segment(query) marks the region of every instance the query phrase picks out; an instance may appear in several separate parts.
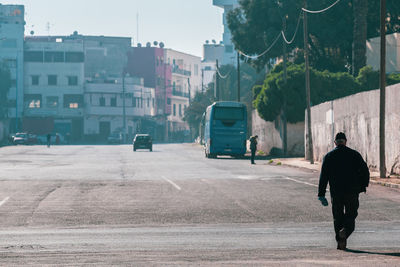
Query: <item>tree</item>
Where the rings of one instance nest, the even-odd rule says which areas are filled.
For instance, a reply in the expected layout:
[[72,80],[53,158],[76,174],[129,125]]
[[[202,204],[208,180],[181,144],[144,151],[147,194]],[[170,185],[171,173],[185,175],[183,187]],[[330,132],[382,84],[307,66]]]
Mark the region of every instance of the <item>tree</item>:
[[11,76],[10,72],[8,68],[5,64],[1,65],[0,66],[0,120],[1,120],[7,117],[8,111],[8,104],[7,97],[9,90],[11,87]]
[[352,73],[355,78],[358,74],[360,69],[366,65],[366,51],[367,29],[367,24],[368,2],[365,0],[353,0],[353,13],[354,17],[353,36],[352,59]]
[[[284,83],[283,76],[282,66],[278,65],[267,75],[262,88],[253,104],[258,111],[260,117],[267,121],[275,121],[281,113],[285,106],[285,111],[288,122],[293,123],[304,121],[304,111],[306,107],[304,77],[304,65],[289,64],[287,71],[287,83]],[[360,91],[360,87],[353,77],[347,73],[334,73],[327,71],[320,72],[312,68],[310,71],[310,78],[314,89],[311,93],[311,101],[313,105],[350,95]],[[286,105],[282,104],[286,101]]]
[[[355,70],[361,68],[364,64],[363,57],[359,58],[358,54],[363,53],[365,58],[365,51],[363,47],[366,38],[371,38],[379,35],[379,0],[355,0],[351,1],[341,1],[334,7],[321,14],[312,14],[308,16],[310,52],[310,65],[319,70],[328,70],[334,72],[342,72],[351,70],[353,63],[353,41],[355,44]],[[295,32],[303,1],[291,0],[240,0],[240,7],[230,12],[227,17],[229,27],[232,33],[232,39],[237,49],[247,54],[259,54],[266,50],[274,41],[282,29],[282,19],[286,19],[287,28],[285,32],[290,38]],[[388,6],[388,33],[392,33],[400,30],[400,1],[389,1]],[[259,67],[265,66],[271,59],[282,56],[282,47],[276,44],[269,52],[252,63]],[[332,0],[307,0],[309,10],[319,10],[332,4]],[[287,50],[293,50],[295,58],[303,60],[297,53],[302,53],[303,45],[302,38],[297,37]],[[365,8],[366,9],[367,25],[365,30]],[[300,24],[298,33],[302,32]],[[352,38],[355,30],[357,34]]]

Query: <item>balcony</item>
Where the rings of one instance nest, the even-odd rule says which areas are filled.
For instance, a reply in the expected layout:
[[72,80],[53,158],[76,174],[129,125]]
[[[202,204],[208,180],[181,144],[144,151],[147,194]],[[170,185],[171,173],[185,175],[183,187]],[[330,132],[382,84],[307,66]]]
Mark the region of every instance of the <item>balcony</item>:
[[189,98],[189,93],[181,91],[174,89],[172,91],[172,95],[174,96],[178,96],[182,97]]
[[181,75],[188,76],[190,77],[191,75],[191,71],[184,70],[180,68],[178,67],[180,66],[173,65],[172,68],[172,73],[180,74]]

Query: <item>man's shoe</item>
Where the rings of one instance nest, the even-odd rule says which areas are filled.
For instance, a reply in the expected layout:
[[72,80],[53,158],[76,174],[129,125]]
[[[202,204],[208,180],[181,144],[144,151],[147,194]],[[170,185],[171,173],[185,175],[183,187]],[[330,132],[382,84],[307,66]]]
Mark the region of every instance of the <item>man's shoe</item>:
[[344,228],[340,230],[338,236],[339,236],[339,240],[337,242],[338,244],[337,249],[342,250],[346,250],[347,242],[347,238],[346,233]]

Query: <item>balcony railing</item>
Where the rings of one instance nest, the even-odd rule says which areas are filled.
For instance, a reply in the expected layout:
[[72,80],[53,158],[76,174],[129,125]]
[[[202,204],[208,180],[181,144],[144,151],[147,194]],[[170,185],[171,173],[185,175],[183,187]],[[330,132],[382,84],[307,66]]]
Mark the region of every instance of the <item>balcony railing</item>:
[[172,72],[175,73],[180,74],[186,76],[191,76],[191,71],[184,70],[175,65],[175,66],[172,67]]
[[178,96],[187,98],[189,97],[189,93],[180,91],[173,89],[172,93],[174,96]]

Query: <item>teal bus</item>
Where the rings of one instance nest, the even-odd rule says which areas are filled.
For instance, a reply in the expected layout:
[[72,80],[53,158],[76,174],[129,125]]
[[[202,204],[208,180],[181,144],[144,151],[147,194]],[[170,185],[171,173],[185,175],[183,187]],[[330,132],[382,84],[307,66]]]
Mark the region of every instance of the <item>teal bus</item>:
[[221,102],[216,102],[208,107],[204,115],[204,120],[203,125],[204,133],[203,137],[204,141],[205,156],[208,158],[215,158],[219,155],[226,155],[234,157],[243,157],[246,152],[247,126],[247,110],[246,105],[238,102],[232,102],[225,101]]

